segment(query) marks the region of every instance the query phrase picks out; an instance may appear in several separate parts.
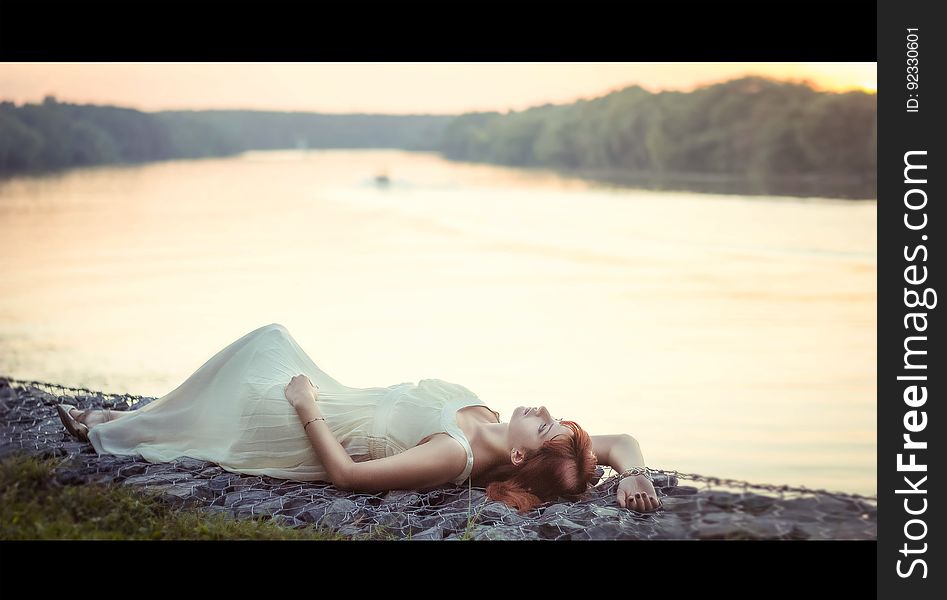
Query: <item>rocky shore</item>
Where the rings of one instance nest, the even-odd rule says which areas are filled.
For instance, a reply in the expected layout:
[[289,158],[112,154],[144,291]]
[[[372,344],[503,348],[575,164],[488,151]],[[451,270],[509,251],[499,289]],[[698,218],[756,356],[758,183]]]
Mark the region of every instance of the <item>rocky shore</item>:
[[685,480],[652,470],[663,507],[653,513],[640,513],[619,507],[615,498],[616,477],[605,477],[578,502],[547,503],[522,516],[500,502],[486,500],[484,489],[449,485],[429,492],[397,491],[374,494],[354,494],[321,482],[298,482],[230,472],[211,462],[186,457],[169,463],[150,463],[138,456],[97,455],[92,446],[72,438],[61,424],[54,406],[63,401],[81,409],[106,407],[132,411],[156,399],[147,397],[133,403],[103,395],[55,395],[34,386],[11,386],[9,381],[0,377],[0,460],[16,452],[43,457],[62,457],[55,476],[62,485],[80,485],[91,481],[129,486],[140,486],[159,492],[167,502],[209,512],[220,512],[229,518],[268,517],[292,528],[315,523],[349,535],[389,535],[394,539],[548,539],[587,540],[620,539],[877,539],[876,501],[837,493],[760,493]]

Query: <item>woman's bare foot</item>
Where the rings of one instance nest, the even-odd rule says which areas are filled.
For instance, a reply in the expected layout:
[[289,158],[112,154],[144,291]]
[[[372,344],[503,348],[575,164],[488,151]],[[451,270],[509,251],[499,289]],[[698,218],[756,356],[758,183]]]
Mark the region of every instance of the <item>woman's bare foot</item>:
[[110,409],[89,409],[85,410],[73,409],[70,412],[70,416],[78,422],[83,424],[90,429],[100,423],[106,422],[115,418],[114,412]]

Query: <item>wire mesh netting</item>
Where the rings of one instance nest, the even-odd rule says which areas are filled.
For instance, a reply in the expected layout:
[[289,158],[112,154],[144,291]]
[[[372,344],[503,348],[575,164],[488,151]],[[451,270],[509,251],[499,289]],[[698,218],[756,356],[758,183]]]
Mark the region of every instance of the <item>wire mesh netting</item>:
[[621,539],[877,539],[877,497],[782,485],[762,484],[648,467],[662,506],[656,511],[643,513],[619,506],[617,499],[618,474],[606,465],[598,465],[598,480],[579,501],[548,502],[522,515],[501,502],[489,500],[481,487],[448,485],[429,491],[396,490],[383,493],[354,493],[325,482],[304,482],[234,473],[208,461],[185,457],[166,463],[151,463],[138,456],[98,455],[91,446],[72,437],[61,424],[54,405],[63,402],[84,409],[136,410],[157,398],[101,392],[78,387],[0,377],[0,460],[14,453],[63,458],[56,478],[67,485],[88,481],[142,487],[160,493],[163,499],[178,506],[221,513],[228,518],[269,518],[291,528],[315,524],[358,539],[529,539],[544,540]]

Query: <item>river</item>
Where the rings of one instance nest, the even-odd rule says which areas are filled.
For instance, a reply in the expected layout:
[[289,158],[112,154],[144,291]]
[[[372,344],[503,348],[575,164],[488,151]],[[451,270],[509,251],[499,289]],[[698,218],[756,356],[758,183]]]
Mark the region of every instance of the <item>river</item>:
[[[17,177],[0,182],[0,269],[5,285],[0,301],[0,375],[156,397],[173,389],[218,350],[253,329],[272,322],[283,323],[320,368],[347,385],[365,387],[436,378],[464,384],[507,421],[515,406],[547,405],[553,416],[576,420],[592,434],[628,432],[638,439],[648,466],[721,477],[875,495],[876,489],[876,201],[666,191],[617,187],[542,171],[446,161],[435,154],[393,150],[251,151],[240,156],[76,169],[53,175]],[[385,187],[374,181],[382,170],[391,178]]]

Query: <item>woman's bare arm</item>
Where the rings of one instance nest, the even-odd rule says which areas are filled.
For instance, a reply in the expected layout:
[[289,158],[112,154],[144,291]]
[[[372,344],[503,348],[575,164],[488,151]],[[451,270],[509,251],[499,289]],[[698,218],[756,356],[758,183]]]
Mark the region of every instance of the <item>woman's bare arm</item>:
[[619,472],[636,467],[644,467],[645,463],[637,440],[629,434],[612,434],[608,435],[590,435],[593,445],[593,452],[597,455],[598,463],[607,465]]
[[[598,458],[599,464],[606,464],[620,473],[632,468],[646,466],[637,440],[629,434],[616,434],[612,435],[591,436],[593,443],[593,450]],[[644,512],[656,510],[661,505],[652,482],[644,475],[622,477],[616,490],[617,503],[621,506]]]
[[465,450],[453,439],[446,436],[438,436],[433,440],[391,456],[378,459],[354,463],[348,473],[346,480],[336,486],[353,491],[372,493],[393,490],[424,490],[440,486],[452,481],[462,473],[466,466],[467,456]]
[[[332,483],[338,485],[344,482],[354,462],[330,430],[325,420],[320,419],[311,422],[305,428],[307,436],[320,461],[325,468]],[[316,402],[299,402],[294,407],[303,425],[315,418],[323,417]]]

